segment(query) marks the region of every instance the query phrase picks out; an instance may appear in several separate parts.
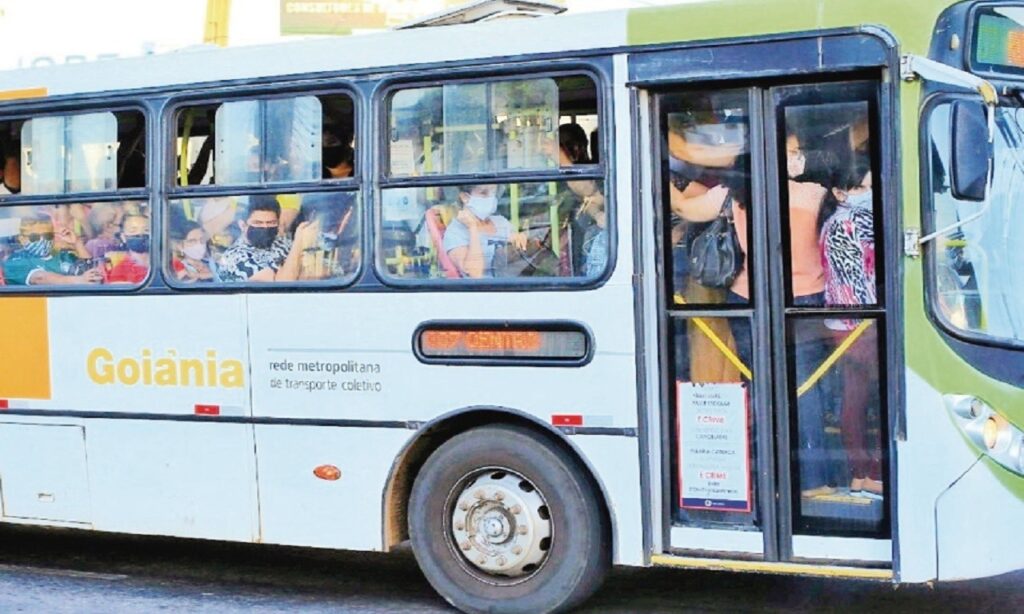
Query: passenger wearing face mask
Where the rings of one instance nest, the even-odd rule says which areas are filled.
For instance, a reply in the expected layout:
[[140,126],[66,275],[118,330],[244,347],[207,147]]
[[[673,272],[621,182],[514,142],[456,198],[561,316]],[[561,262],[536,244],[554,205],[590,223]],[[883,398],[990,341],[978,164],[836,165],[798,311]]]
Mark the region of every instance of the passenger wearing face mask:
[[172,267],[178,279],[187,282],[219,282],[218,268],[209,253],[207,237],[202,227],[196,222],[188,221],[183,224],[180,235],[181,241],[180,251],[182,258],[175,258],[172,262]]
[[[819,240],[819,223],[826,194],[825,187],[806,180],[806,157],[801,139],[791,124],[786,140],[787,183],[792,301],[795,307],[820,307],[824,301],[825,276]],[[830,401],[826,380],[819,380],[798,398],[799,487],[803,498],[827,496],[835,492],[834,481],[830,471],[825,434],[825,413]],[[795,356],[796,382],[807,382],[828,357],[830,336],[826,328],[808,321],[793,338],[793,351]]]
[[460,186],[458,196],[461,208],[457,216],[445,230],[443,246],[449,257],[464,277],[482,278],[495,276],[495,255],[498,248],[510,242],[520,249],[525,249],[526,238],[523,233],[512,233],[512,226],[508,219],[497,214],[497,187],[492,184],[484,185]]
[[[7,285],[56,285],[97,284],[103,282],[103,273],[96,267],[78,275],[67,274],[78,259],[70,252],[59,255],[55,253],[54,246],[56,233],[53,222],[48,215],[38,213],[33,215],[22,217],[19,226],[18,242],[20,246],[3,264],[3,272]],[[61,232],[65,234],[72,234],[66,227]]]
[[[872,181],[869,159],[861,157],[849,167],[834,173],[831,183],[829,210],[830,214],[822,226],[821,239],[825,269],[825,285],[824,296],[826,305],[848,306],[877,304],[875,264],[875,250]],[[835,330],[850,330],[846,324],[833,321],[829,325]]]
[[281,207],[274,196],[252,196],[250,200],[245,220],[237,222],[242,233],[234,244],[223,253],[219,274],[223,282],[254,281],[258,282],[289,281],[298,279],[302,251],[316,244],[318,237],[318,227],[308,222],[299,223],[294,233],[294,240],[280,233]]
[[150,266],[150,237],[149,220],[146,216],[138,214],[129,214],[123,219],[121,238],[128,255],[122,259],[108,272],[107,281],[111,283],[124,283],[137,284],[143,282],[148,275]]
[[795,132],[787,135],[786,144],[788,187],[788,207],[790,230],[790,245],[792,290],[795,306],[819,306],[823,304],[825,285],[818,226],[826,191],[822,185],[808,181],[800,181],[806,172],[806,158],[801,141]]
[[[869,158],[858,156],[853,163],[833,174],[829,196],[831,213],[822,227],[821,237],[825,267],[825,305],[846,307],[877,304],[872,179]],[[870,433],[867,428],[868,408],[874,402],[871,395],[878,392],[878,355],[877,326],[871,324],[843,355],[840,364],[843,380],[841,431],[851,474],[850,493],[877,499],[883,496],[881,437],[878,433]],[[858,320],[828,319],[824,324],[834,332],[836,343],[842,342],[859,324]]]

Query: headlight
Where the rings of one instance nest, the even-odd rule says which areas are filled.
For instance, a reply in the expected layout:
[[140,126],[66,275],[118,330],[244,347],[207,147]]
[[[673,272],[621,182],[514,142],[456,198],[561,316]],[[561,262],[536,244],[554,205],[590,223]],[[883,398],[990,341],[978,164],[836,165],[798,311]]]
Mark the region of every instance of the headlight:
[[980,450],[1003,467],[1024,477],[1024,431],[1014,426],[999,414],[989,405],[979,398],[969,395],[944,395],[944,402],[957,424]]

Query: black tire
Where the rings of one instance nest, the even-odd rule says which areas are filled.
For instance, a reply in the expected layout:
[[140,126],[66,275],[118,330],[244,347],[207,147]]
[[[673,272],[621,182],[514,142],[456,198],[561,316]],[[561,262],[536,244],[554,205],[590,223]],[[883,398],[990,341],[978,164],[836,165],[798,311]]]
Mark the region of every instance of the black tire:
[[[586,470],[576,459],[554,443],[526,428],[509,425],[496,425],[472,429],[447,441],[429,457],[415,481],[409,503],[409,529],[412,548],[421,570],[436,591],[455,607],[465,612],[524,613],[534,614],[565,611],[579,605],[599,588],[610,567],[611,556],[609,523],[598,496],[587,477]],[[505,474],[504,469],[525,478],[544,500],[549,518],[546,525],[551,531],[543,561],[527,574],[511,578],[486,573],[461,552],[460,545],[468,544],[468,539],[457,543],[451,525],[459,495],[468,496],[467,476],[487,474],[487,478]]]

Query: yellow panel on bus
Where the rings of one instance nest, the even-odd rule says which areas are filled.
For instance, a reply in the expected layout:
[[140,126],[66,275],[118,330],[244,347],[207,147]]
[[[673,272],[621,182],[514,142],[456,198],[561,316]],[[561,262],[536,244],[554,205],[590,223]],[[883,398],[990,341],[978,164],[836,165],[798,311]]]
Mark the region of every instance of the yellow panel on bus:
[[51,399],[51,389],[47,305],[44,297],[8,297],[0,301],[0,322],[3,330],[0,334],[0,398],[39,399]]

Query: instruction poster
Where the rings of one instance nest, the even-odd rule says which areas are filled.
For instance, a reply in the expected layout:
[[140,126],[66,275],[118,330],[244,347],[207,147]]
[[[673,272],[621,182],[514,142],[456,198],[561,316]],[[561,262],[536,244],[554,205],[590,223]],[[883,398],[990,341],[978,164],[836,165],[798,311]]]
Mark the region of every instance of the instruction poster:
[[749,442],[750,426],[746,386],[741,383],[725,383],[703,384],[677,381],[677,425],[679,493],[681,508],[742,512],[751,512],[752,506]]

